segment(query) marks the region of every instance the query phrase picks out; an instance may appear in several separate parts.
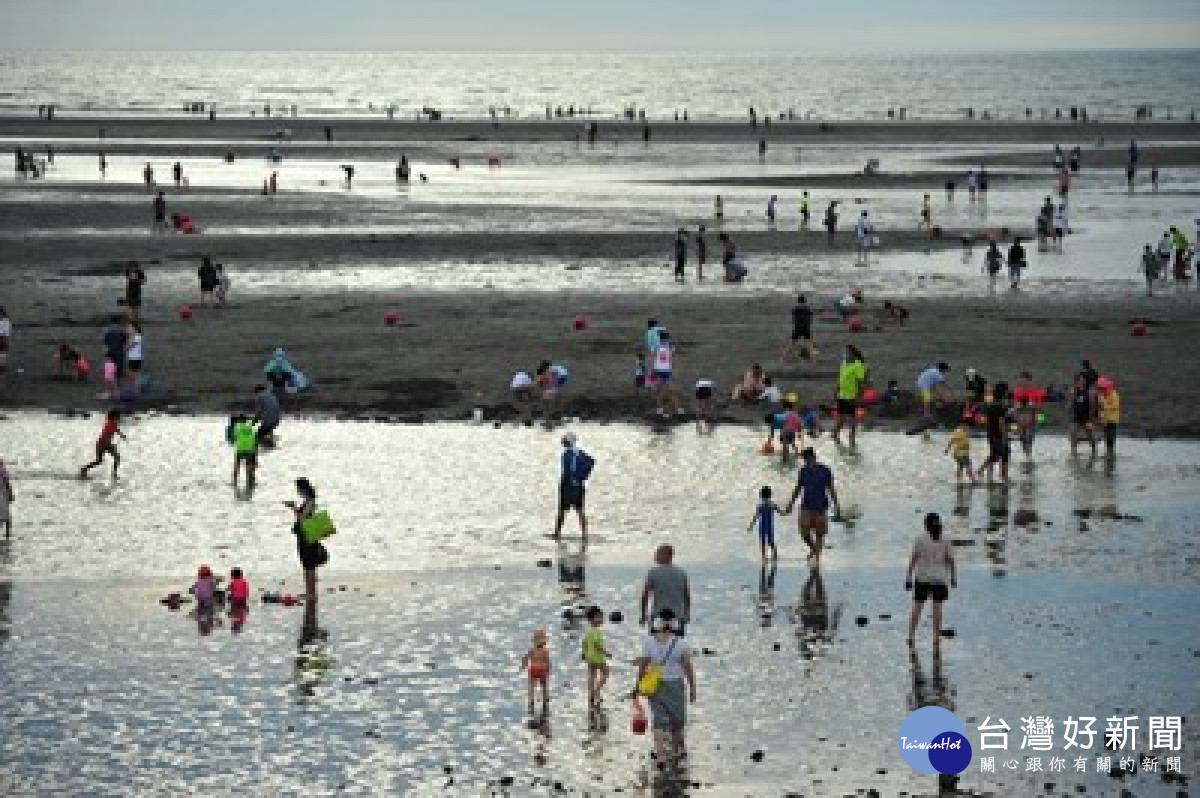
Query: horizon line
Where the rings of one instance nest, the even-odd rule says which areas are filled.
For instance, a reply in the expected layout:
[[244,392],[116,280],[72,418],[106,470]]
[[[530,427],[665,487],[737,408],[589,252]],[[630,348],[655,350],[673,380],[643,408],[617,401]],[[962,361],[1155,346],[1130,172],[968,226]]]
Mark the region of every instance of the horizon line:
[[757,51],[709,49],[687,49],[667,51],[632,48],[594,49],[515,48],[465,49],[458,48],[354,49],[311,47],[251,49],[210,47],[158,48],[149,47],[127,48],[86,48],[68,47],[56,48],[0,47],[0,53],[43,54],[100,53],[108,54],[171,53],[289,54],[300,53],[351,54],[476,55],[510,56],[515,55],[640,55],[650,57],[707,56],[716,55],[752,59],[766,55],[812,58],[838,58],[909,55],[916,56],[1024,54],[1099,53],[1179,53],[1200,52],[1200,47],[1150,46],[1090,46],[1049,48],[1041,47],[1002,47],[979,49],[960,48],[912,49],[875,49],[857,52],[852,50],[841,53],[807,53],[779,48],[766,48]]

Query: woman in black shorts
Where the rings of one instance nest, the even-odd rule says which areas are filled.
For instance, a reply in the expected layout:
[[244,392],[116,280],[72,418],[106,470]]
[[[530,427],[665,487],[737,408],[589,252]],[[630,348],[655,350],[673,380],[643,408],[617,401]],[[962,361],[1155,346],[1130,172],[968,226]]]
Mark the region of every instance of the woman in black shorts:
[[317,509],[317,495],[314,487],[305,477],[295,480],[295,486],[300,499],[299,503],[292,501],[285,502],[285,506],[293,511],[295,518],[292,531],[296,537],[297,551],[304,573],[307,606],[314,606],[317,600],[317,578],[316,569],[328,562],[328,553],[320,541],[310,543],[306,540],[302,527],[303,521],[313,515]]

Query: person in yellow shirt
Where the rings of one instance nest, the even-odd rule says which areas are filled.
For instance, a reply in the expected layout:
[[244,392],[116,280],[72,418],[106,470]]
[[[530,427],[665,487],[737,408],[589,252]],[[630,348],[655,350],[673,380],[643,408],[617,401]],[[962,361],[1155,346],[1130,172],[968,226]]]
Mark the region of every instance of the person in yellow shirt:
[[1097,382],[1097,413],[1098,419],[1103,429],[1106,453],[1106,457],[1112,458],[1115,454],[1115,447],[1117,428],[1120,421],[1120,397],[1113,381],[1107,377],[1101,377]]
[[970,439],[969,432],[965,424],[960,424],[949,437],[945,451],[954,457],[956,464],[956,480],[961,483],[965,474],[972,484],[976,481],[972,470],[970,454]]
[[849,425],[849,447],[854,448],[856,435],[858,402],[866,376],[865,358],[855,345],[847,345],[846,356],[839,368],[837,391],[837,418],[833,433],[833,441],[840,446],[840,432],[843,426]]

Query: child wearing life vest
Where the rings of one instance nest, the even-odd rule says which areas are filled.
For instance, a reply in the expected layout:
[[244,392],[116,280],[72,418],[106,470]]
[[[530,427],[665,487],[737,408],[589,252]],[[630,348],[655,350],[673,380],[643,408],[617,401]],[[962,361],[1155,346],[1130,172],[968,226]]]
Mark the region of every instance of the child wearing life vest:
[[535,696],[537,691],[540,686],[543,711],[548,710],[548,684],[551,662],[548,647],[548,635],[544,629],[538,629],[533,632],[533,645],[526,653],[522,659],[521,668],[527,672],[528,694],[528,711],[533,715]]

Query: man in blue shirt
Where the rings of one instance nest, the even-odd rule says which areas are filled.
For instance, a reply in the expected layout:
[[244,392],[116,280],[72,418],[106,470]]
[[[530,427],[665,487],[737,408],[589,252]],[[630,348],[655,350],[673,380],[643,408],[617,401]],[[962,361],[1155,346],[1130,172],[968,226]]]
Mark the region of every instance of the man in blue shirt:
[[818,462],[814,450],[807,446],[801,453],[803,464],[799,471],[797,484],[785,509],[785,514],[791,514],[798,498],[800,499],[799,527],[802,538],[809,548],[808,560],[817,568],[823,546],[823,541],[828,528],[828,511],[831,499],[836,517],[841,516],[841,507],[834,485],[833,474],[827,466]]
[[577,439],[574,433],[567,433],[562,437],[561,474],[559,488],[559,502],[553,538],[559,539],[567,510],[574,509],[578,516],[582,538],[587,539],[587,523],[584,507],[585,491],[584,482],[578,478],[577,459],[582,455],[576,445]]

